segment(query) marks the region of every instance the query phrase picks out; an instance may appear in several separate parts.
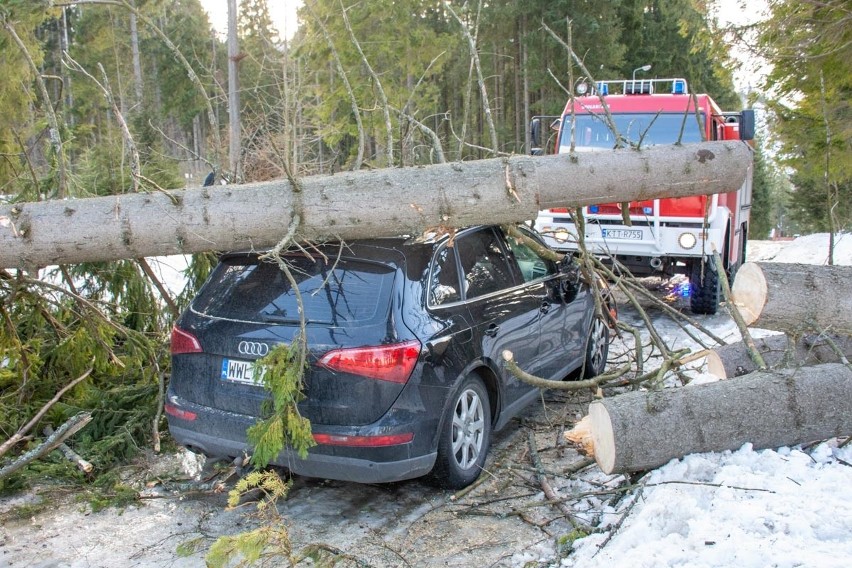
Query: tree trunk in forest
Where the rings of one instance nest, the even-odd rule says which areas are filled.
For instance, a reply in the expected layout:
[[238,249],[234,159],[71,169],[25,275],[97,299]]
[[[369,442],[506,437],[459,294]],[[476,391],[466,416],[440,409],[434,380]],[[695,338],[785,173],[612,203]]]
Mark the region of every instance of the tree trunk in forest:
[[594,459],[606,474],[653,469],[688,454],[734,450],[749,442],[757,449],[776,448],[852,434],[852,369],[842,364],[831,363],[776,372],[759,372],[728,380],[682,388],[648,392],[633,392],[593,402],[589,408],[588,425],[590,429]]
[[[138,106],[142,104],[143,96],[143,82],[142,69],[140,57],[138,30],[136,13],[132,10],[129,15],[130,19],[131,47],[134,75],[134,84],[136,112],[140,112]],[[135,9],[135,0],[131,0],[131,4]]]
[[597,203],[729,192],[741,186],[751,159],[749,148],[743,143],[711,142],[690,145],[591,153],[578,155],[526,156],[408,168],[353,172],[302,178],[295,189],[285,180],[233,186],[0,206],[0,268],[31,268],[49,265],[218,250],[257,249],[272,246],[285,235],[292,220],[298,217],[297,238],[313,240],[350,239],[420,233],[429,228],[455,228],[478,224],[511,223],[534,219],[539,210],[554,207],[576,207]]
[[[756,346],[768,366],[772,368],[812,365],[833,362],[841,362],[841,356],[852,360],[852,336],[829,334],[807,334],[798,338],[795,343],[788,336],[781,334],[754,339]],[[749,355],[744,341],[715,348],[707,354],[707,372],[724,379],[740,376],[759,370]]]
[[[65,95],[65,108],[70,109],[74,108],[74,102],[72,84],[72,77],[67,68],[64,64],[61,68]],[[60,19],[61,32],[60,37],[60,46],[61,52],[69,52],[69,46],[68,24],[66,11],[68,7],[63,5],[62,10],[62,16]],[[69,112],[67,118],[69,126],[74,127],[76,123],[76,118],[74,114]]]
[[841,334],[852,335],[852,266],[827,266],[775,263],[746,263],[738,271],[732,289],[733,302],[748,326],[786,332],[794,336],[807,331],[821,332],[828,331]]
[[229,164],[232,183],[242,181],[241,160],[241,136],[239,78],[239,52],[237,22],[237,9],[236,0],[228,0],[228,70],[229,146]]

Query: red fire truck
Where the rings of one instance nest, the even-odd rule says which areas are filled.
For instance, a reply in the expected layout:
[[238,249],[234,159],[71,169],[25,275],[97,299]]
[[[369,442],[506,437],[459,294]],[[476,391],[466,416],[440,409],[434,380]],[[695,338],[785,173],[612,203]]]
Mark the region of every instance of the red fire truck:
[[[584,239],[587,250],[616,261],[636,275],[688,275],[690,303],[693,313],[716,314],[720,297],[719,279],[712,260],[714,246],[722,257],[726,271],[731,278],[744,260],[752,192],[751,167],[745,182],[737,191],[714,195],[629,202],[630,225],[625,223],[620,203],[604,203],[582,208],[585,224]],[[581,83],[576,97],[569,101],[560,117],[534,117],[531,127],[534,154],[544,153],[539,144],[542,125],[547,121],[556,133],[554,148],[556,153],[607,151],[616,147],[616,131],[625,144],[643,147],[652,145],[699,142],[705,140],[752,140],[754,136],[754,114],[751,109],[733,113],[722,111],[707,94],[690,94],[685,79],[668,79],[602,81],[584,90]],[[566,209],[551,209],[540,212],[535,225],[553,248],[567,252],[577,250],[579,241],[573,211]],[[604,110],[605,101],[614,125],[610,123]]]

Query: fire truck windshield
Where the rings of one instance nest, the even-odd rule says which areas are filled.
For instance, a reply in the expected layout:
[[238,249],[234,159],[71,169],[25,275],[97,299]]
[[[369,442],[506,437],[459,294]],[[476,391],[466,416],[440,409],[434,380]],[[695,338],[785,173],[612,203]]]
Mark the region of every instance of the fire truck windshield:
[[[663,144],[675,144],[680,136],[682,143],[698,142],[702,140],[701,133],[703,129],[704,115],[700,115],[702,125],[700,129],[694,113],[684,117],[684,113],[621,113],[614,113],[612,116],[619,134],[631,143],[636,144],[641,140],[642,147]],[[615,147],[615,136],[607,124],[603,115],[593,114],[579,114],[574,117],[575,121],[574,136],[576,150],[611,149]],[[563,121],[559,153],[568,153],[571,143],[571,115],[566,115]],[[679,136],[682,128],[683,135]]]

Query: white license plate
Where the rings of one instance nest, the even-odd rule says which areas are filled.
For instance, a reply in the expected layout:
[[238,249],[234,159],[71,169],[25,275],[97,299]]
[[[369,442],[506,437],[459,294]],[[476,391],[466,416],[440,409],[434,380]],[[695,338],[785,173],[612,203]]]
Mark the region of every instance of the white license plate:
[[245,384],[256,385],[260,384],[259,380],[256,381],[254,377],[254,366],[253,362],[228,359],[223,359],[221,371],[221,379],[225,381]]
[[643,234],[642,230],[609,229],[603,229],[602,234],[603,238],[632,240],[642,240]]

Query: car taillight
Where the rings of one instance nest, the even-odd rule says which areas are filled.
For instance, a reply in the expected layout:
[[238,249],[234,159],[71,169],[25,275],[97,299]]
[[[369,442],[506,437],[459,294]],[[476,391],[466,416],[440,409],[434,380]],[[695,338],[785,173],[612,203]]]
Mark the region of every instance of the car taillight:
[[171,334],[170,351],[172,355],[178,354],[195,353],[203,352],[199,341],[194,335],[175,326],[173,329]]
[[398,383],[406,383],[415,366],[420,354],[421,344],[416,339],[407,342],[382,346],[339,349],[328,352],[318,361],[318,365],[330,370],[358,375],[374,379]]
[[164,409],[165,413],[180,419],[188,421],[193,421],[197,418],[197,414],[188,410],[184,410],[171,403],[164,403]]
[[318,444],[327,445],[358,447],[383,447],[403,444],[413,441],[414,433],[402,433],[404,434],[369,436],[357,436],[322,434],[313,434],[313,438]]

